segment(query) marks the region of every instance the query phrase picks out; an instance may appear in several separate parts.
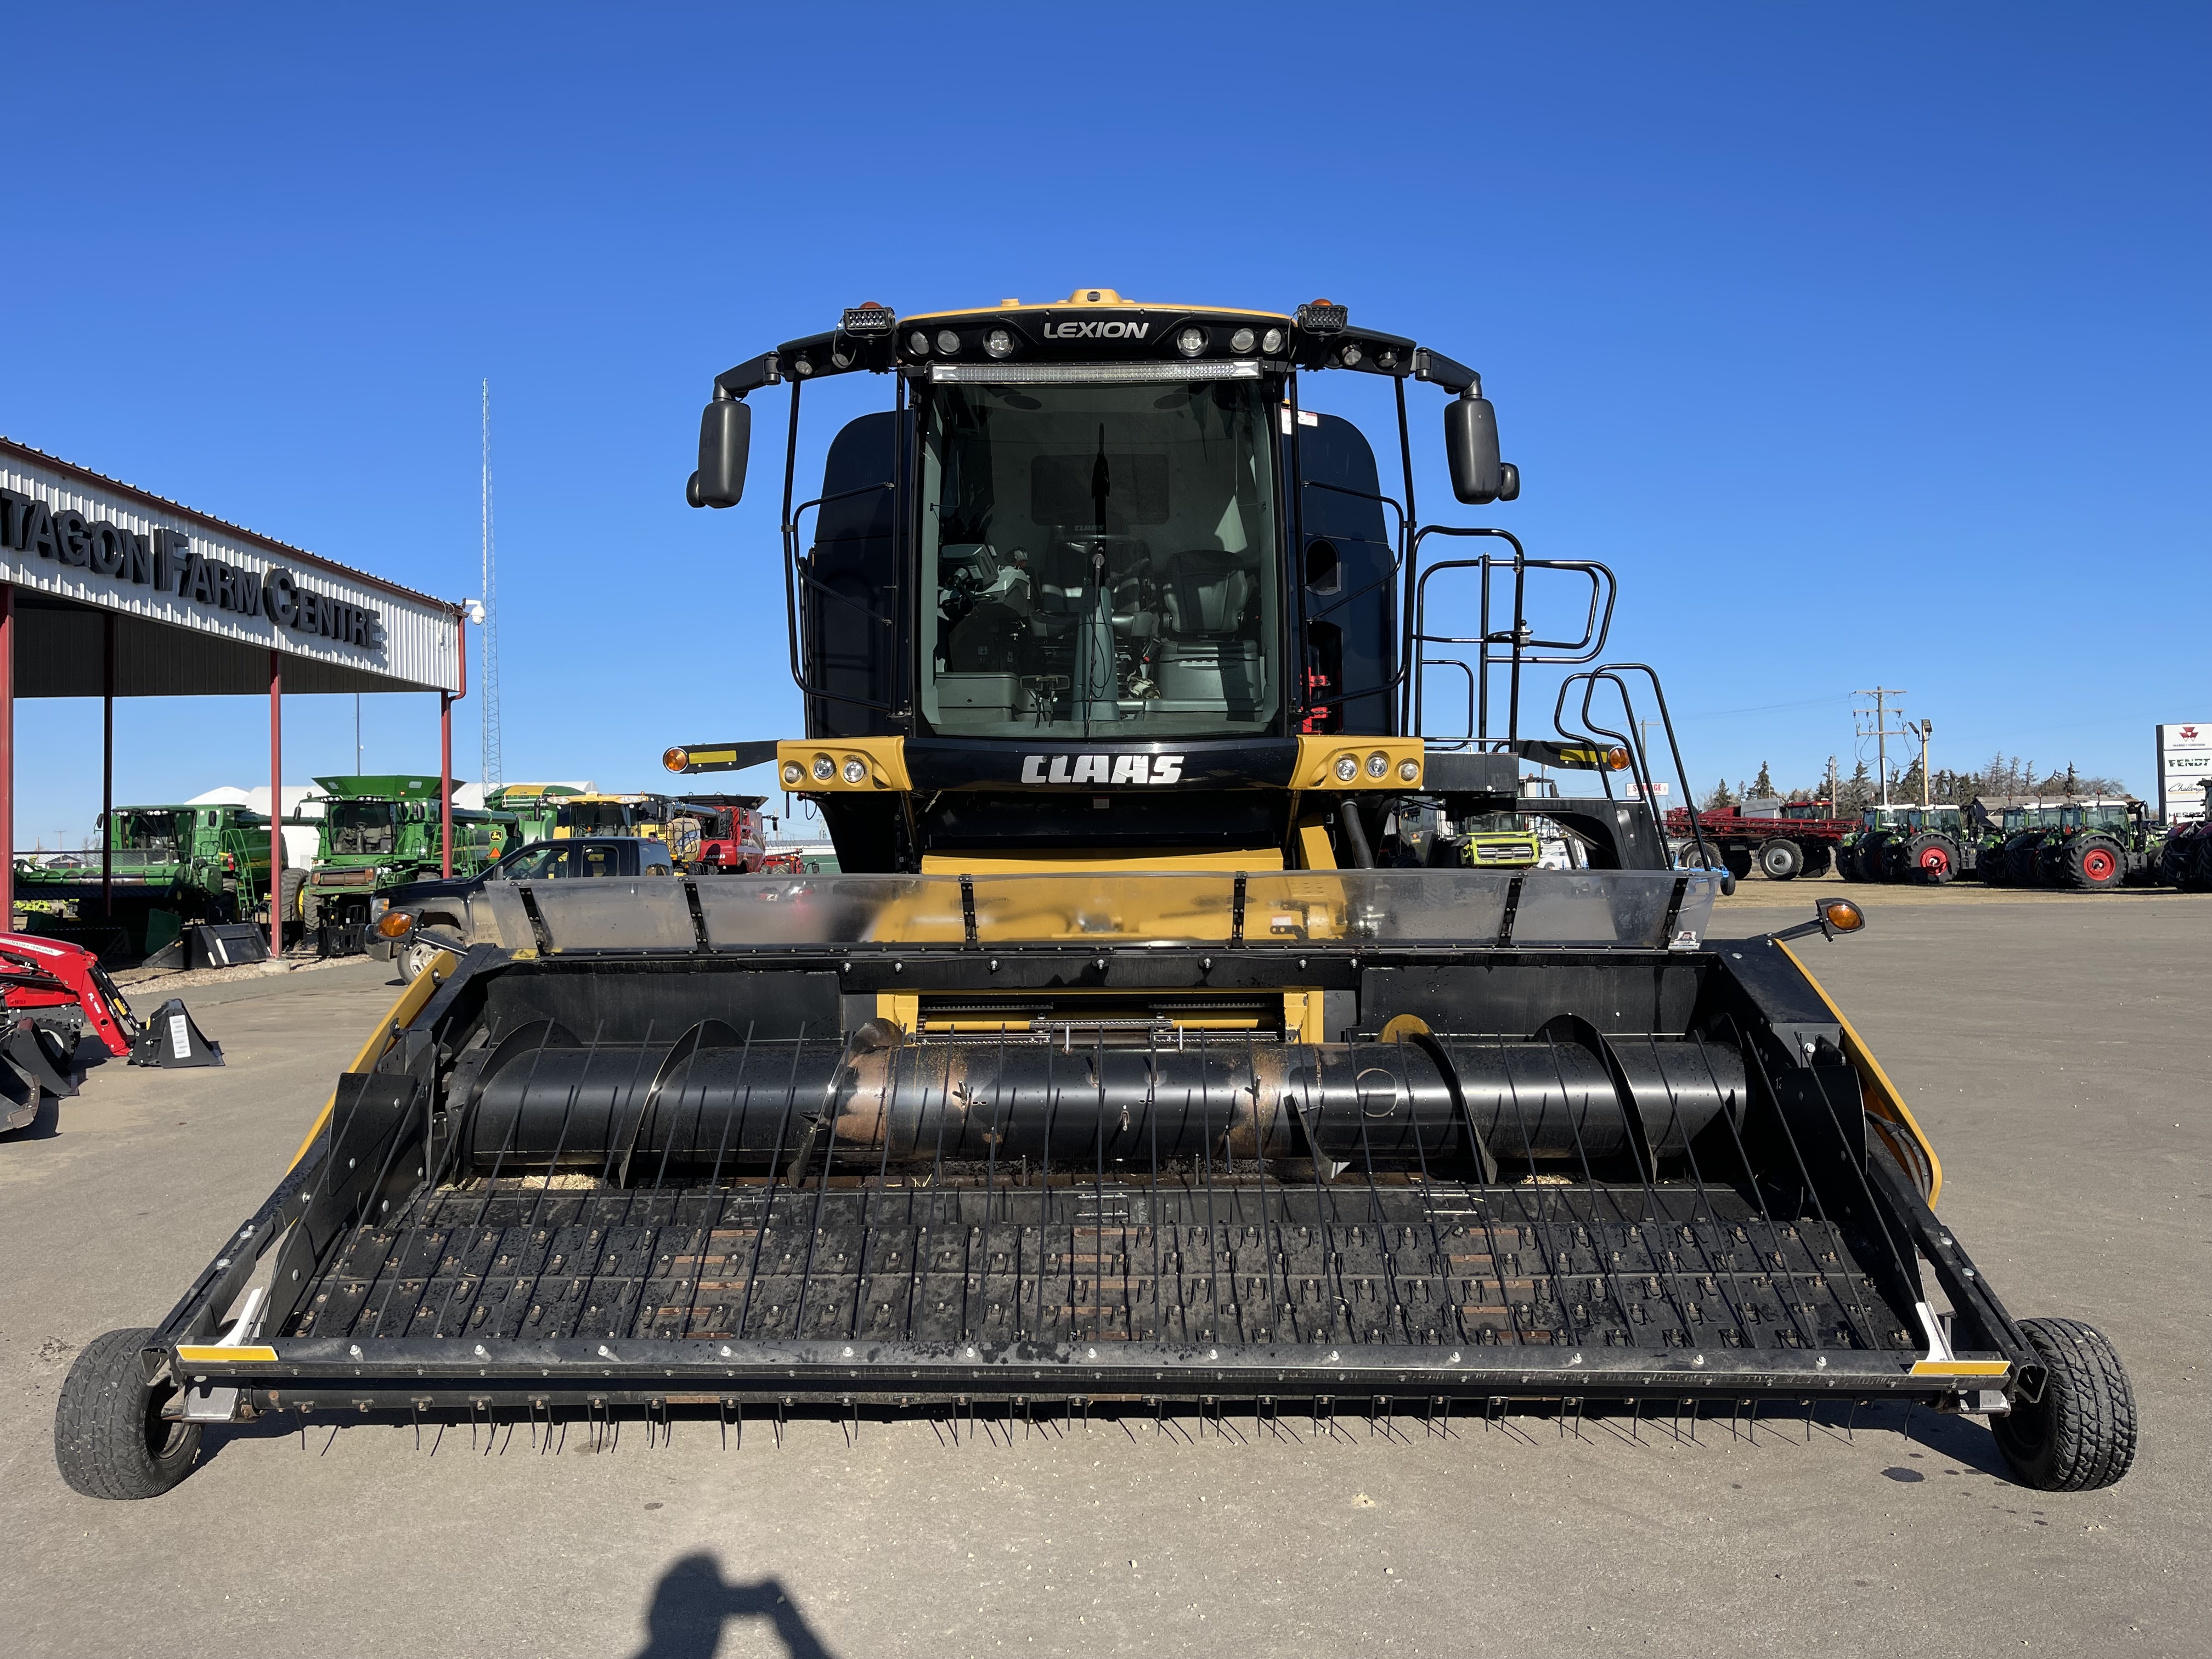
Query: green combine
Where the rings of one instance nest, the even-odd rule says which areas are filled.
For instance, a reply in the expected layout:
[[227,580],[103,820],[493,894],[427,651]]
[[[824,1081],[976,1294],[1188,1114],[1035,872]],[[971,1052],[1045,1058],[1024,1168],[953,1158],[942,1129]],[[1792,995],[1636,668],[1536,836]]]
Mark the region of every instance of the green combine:
[[[301,893],[301,921],[323,955],[352,954],[365,948],[365,930],[392,889],[441,874],[443,860],[441,810],[436,779],[382,775],[317,777],[322,813],[315,864]],[[455,875],[472,875],[520,841],[518,817],[513,811],[455,808],[451,810],[453,839],[451,866]]]
[[103,886],[100,849],[15,860],[14,879],[17,897],[31,913],[30,931],[79,943],[102,954],[150,955],[176,939],[187,924],[235,921],[264,911],[270,886],[270,836],[267,816],[235,805],[155,805],[120,807],[96,823],[110,851],[112,908],[102,914]]

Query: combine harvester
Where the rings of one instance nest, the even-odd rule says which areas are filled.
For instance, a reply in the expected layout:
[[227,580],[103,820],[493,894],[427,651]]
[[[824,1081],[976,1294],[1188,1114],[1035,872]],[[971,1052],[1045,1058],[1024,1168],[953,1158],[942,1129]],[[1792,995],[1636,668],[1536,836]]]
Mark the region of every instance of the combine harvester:
[[[1672,867],[1638,720],[1651,714],[1689,794],[1652,671],[1601,663],[1615,583],[1601,564],[1529,559],[1505,531],[1421,524],[1413,506],[1407,381],[1440,387],[1454,493],[1477,506],[1518,493],[1474,372],[1320,301],[1295,314],[1140,306],[1092,289],[1062,302],[900,319],[874,305],[723,374],[704,417],[693,503],[727,507],[742,494],[753,393],[787,386],[792,456],[807,381],[863,369],[890,377],[888,405],[836,434],[819,495],[799,506],[787,459],[783,568],[805,739],[672,750],[680,773],[768,764],[826,821],[841,874],[498,884],[488,938],[422,975],[363,1049],[289,1173],[157,1328],[111,1332],[77,1361],[58,1409],[60,1468],[81,1492],[145,1497],[184,1475],[201,1425],[275,1409],[336,1420],[377,1408],[583,1421],[611,1412],[1037,1411],[1503,1412],[1512,1401],[1633,1402],[1632,1411],[1891,1400],[1988,1414],[2021,1480],[2050,1489],[2108,1485],[2131,1461],[2134,1411],[2113,1351],[2086,1325],[2014,1320],[1931,1206],[1941,1170],[1897,1092],[1791,946],[1862,925],[1846,901],[1782,933],[1716,944],[1705,930],[1721,871]],[[1574,868],[1374,868],[1401,807],[1462,823],[1517,817],[1575,847]],[[1403,483],[1393,501],[1358,429],[1302,405],[1316,380],[1349,373],[1393,382]],[[1468,672],[1468,731],[1426,740],[1413,714],[1425,659]],[[1579,793],[1523,800],[1519,771],[1537,760],[1587,781]],[[1431,629],[1430,591],[1462,583],[1475,635]],[[1525,730],[1525,678],[1559,675],[1548,732]],[[1530,617],[1563,594],[1566,626]]]

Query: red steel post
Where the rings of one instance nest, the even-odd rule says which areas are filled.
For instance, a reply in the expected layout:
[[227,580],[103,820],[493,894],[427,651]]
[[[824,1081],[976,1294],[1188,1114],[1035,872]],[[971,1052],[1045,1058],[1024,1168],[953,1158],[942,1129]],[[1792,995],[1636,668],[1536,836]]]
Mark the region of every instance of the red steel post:
[[0,581],[0,931],[13,931],[13,791],[14,772],[13,735],[13,670],[14,613],[12,582]]

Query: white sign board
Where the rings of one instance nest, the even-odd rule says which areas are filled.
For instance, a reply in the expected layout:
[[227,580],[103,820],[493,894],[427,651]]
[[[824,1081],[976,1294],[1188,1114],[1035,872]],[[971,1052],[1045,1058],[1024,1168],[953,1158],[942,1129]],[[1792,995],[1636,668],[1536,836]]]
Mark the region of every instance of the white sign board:
[[2212,776],[2212,721],[2161,725],[2156,728],[2160,814],[2168,823],[2194,820],[2205,816],[2205,795],[2202,784]]

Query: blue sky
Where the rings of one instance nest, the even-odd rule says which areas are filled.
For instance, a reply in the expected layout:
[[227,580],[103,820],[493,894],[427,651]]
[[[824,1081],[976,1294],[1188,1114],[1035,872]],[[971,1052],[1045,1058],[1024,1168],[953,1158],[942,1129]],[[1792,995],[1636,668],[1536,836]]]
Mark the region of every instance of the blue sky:
[[[1771,763],[1786,781],[1852,758],[1851,690],[1893,684],[1936,726],[1936,763],[1977,764],[1997,748],[2152,786],[2152,724],[2212,716],[2206,104],[2212,13],[2191,5],[1576,6],[838,9],[787,24],[738,8],[34,9],[11,21],[0,432],[346,562],[454,598],[477,590],[479,382],[493,382],[507,774],[644,785],[669,741],[795,732],[782,635],[771,443],[757,447],[753,499],[722,514],[682,504],[699,408],[714,372],[871,298],[908,312],[1109,284],[1132,296],[1284,308],[1322,294],[1481,368],[1525,495],[1489,514],[1548,556],[1604,559],[1625,585],[1615,650],[1662,669],[1699,789]],[[236,702],[124,706],[118,788],[143,800],[264,776],[257,718]],[[98,801],[97,704],[19,705],[18,844],[87,828]],[[351,766],[352,700],[296,698],[287,706],[289,780]],[[382,697],[364,715],[370,770],[435,763],[434,699]],[[1447,506],[1433,392],[1414,398],[1424,501]],[[1382,413],[1371,386],[1323,382],[1308,401],[1356,417]],[[874,407],[888,389],[871,380],[816,406]],[[474,708],[462,704],[459,771],[475,775]]]

